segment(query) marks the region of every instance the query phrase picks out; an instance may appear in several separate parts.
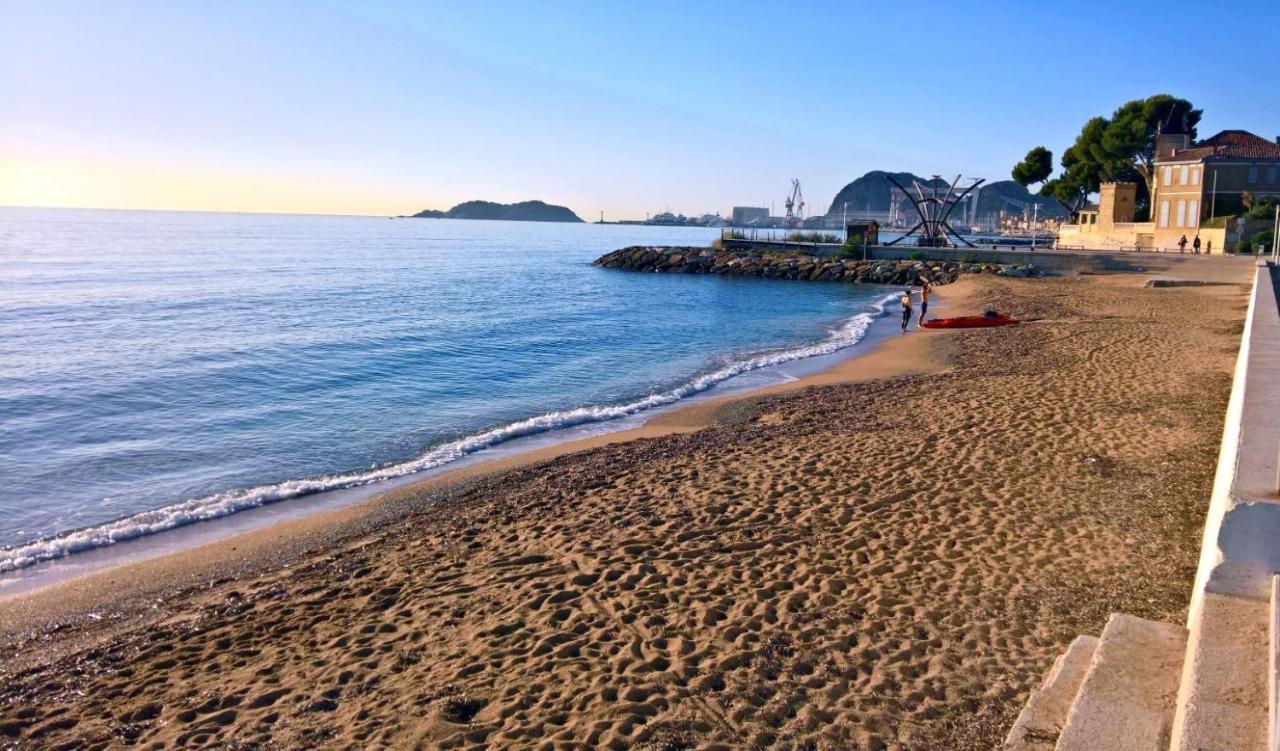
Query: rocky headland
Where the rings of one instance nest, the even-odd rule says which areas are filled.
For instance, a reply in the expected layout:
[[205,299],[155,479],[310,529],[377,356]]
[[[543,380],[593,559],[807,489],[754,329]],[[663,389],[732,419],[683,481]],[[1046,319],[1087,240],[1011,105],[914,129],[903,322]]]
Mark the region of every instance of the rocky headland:
[[609,253],[595,260],[592,265],[604,268],[667,273],[709,274],[795,280],[908,285],[926,280],[935,285],[950,284],[962,274],[991,274],[1014,277],[1040,276],[1043,272],[1034,266],[925,260],[864,260],[793,253],[736,251],[699,247],[664,247],[632,246]]
[[[925,178],[909,172],[889,172],[874,169],[844,186],[833,199],[826,216],[833,219],[841,219],[843,207],[857,207],[876,212],[888,212],[894,195],[901,195],[888,178],[892,178],[908,189],[916,182],[927,190],[945,190],[948,183],[940,178]],[[1011,200],[1017,205],[1038,206],[1038,216],[1064,218],[1067,214],[1065,208],[1055,200],[1036,196],[1011,179],[984,183],[978,192],[974,212],[976,216],[988,216],[1006,208],[1006,203]],[[913,213],[908,203],[904,210]]]

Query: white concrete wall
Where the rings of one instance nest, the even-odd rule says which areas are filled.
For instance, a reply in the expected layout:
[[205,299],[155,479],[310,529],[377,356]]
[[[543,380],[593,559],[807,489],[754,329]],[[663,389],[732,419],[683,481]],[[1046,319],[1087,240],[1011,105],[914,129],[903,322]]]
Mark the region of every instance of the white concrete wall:
[[1280,571],[1280,495],[1277,491],[1277,466],[1280,461],[1280,310],[1271,269],[1262,264],[1257,268],[1228,407],[1215,482],[1205,526],[1202,552],[1188,616],[1188,627],[1196,629],[1206,591],[1266,600],[1270,596],[1271,576]]

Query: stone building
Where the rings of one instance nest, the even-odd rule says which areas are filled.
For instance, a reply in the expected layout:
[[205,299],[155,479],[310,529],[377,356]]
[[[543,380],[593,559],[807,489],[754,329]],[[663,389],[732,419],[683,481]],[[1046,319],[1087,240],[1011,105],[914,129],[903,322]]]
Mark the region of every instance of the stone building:
[[1154,249],[1154,224],[1150,222],[1134,222],[1137,190],[1136,184],[1127,182],[1115,183],[1101,184],[1098,204],[1090,204],[1077,213],[1077,223],[1060,225],[1058,247],[1065,249],[1148,250]]
[[[1242,214],[1245,208],[1243,198],[1247,190],[1256,200],[1268,195],[1280,195],[1280,139],[1271,141],[1243,130],[1225,130],[1193,145],[1186,134],[1162,134],[1157,140],[1152,218],[1155,225],[1154,241],[1157,247],[1174,248],[1181,236],[1205,235],[1204,221],[1209,218]],[[1219,250],[1229,237],[1215,244],[1215,250]]]
[[1192,145],[1188,134],[1166,133],[1158,136],[1154,168],[1151,222],[1133,222],[1137,186],[1131,183],[1108,183],[1101,185],[1099,203],[1079,211],[1076,222],[1059,227],[1059,248],[1104,249],[1177,250],[1180,238],[1187,237],[1188,249],[1198,235],[1204,252],[1220,253],[1235,243],[1247,227],[1243,220],[1221,221],[1221,217],[1243,214],[1245,191],[1256,199],[1280,194],[1280,138],[1275,143],[1243,130],[1226,130]]

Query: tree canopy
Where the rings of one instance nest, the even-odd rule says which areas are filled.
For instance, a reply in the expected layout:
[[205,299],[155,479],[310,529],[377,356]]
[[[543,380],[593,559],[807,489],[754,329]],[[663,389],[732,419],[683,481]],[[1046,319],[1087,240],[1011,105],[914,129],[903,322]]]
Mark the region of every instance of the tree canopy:
[[1274,217],[1277,205],[1280,205],[1280,197],[1273,195],[1266,196],[1260,199],[1254,198],[1250,192],[1246,191],[1250,197],[1250,201],[1247,206],[1247,210],[1244,215],[1246,219],[1265,219]]
[[1036,146],[1029,151],[1023,161],[1014,166],[1012,173],[1013,180],[1023,187],[1047,181],[1053,170],[1053,153],[1043,146]]
[[[1063,152],[1061,160],[1062,170],[1058,176],[1044,182],[1040,192],[1043,196],[1055,198],[1074,213],[1080,209],[1089,195],[1099,189],[1102,182],[1121,181],[1136,182],[1139,187],[1137,201],[1140,213],[1148,210],[1152,189],[1157,136],[1162,132],[1187,133],[1192,141],[1203,112],[1194,108],[1189,101],[1164,94],[1159,94],[1147,98],[1129,101],[1119,107],[1109,118],[1095,117],[1086,122],[1072,145]],[[1031,157],[1044,147],[1035,147],[1014,170],[1014,178],[1036,175]]]

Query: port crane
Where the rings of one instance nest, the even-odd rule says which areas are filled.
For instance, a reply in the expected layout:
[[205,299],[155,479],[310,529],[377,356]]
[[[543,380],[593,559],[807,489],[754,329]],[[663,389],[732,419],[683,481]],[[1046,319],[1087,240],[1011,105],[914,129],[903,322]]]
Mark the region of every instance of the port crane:
[[908,196],[895,187],[889,188],[889,210],[887,220],[889,227],[900,227],[905,226],[900,209],[901,202],[907,200]]
[[969,194],[964,206],[964,224],[972,229],[979,223],[978,212],[980,193],[982,189],[979,185]]
[[792,188],[791,193],[786,199],[784,203],[786,214],[786,218],[788,226],[799,222],[803,219],[804,202],[801,189],[801,182],[797,179],[791,179]]
[[1000,197],[1005,203],[1010,204],[1022,210],[1024,217],[1030,213],[1032,207],[1029,203],[1019,200],[1003,196]]

